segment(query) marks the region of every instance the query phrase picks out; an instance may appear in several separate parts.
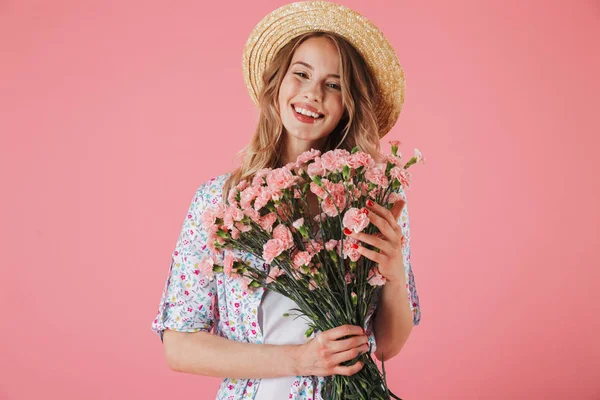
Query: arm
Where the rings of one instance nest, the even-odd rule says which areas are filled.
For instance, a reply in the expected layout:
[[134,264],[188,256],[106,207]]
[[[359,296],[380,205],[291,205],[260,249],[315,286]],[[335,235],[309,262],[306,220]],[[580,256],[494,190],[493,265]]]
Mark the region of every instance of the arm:
[[360,326],[344,325],[324,332],[319,332],[316,337],[301,345],[278,345],[243,343],[217,336],[207,332],[186,333],[168,330],[164,332],[164,345],[165,357],[170,368],[176,371],[218,377],[241,378],[265,378],[302,375],[329,376],[334,374],[349,376],[361,370],[363,365],[361,361],[349,366],[341,366],[340,364],[356,357],[359,353],[368,351],[367,339]]
[[420,320],[420,314],[417,294],[410,263],[410,237],[408,215],[405,195],[402,200],[395,203],[391,210],[369,200],[367,204],[367,214],[370,222],[379,228],[381,235],[373,235],[362,232],[357,233],[345,232],[346,234],[374,247],[374,250],[360,245],[357,250],[364,256],[377,263],[378,272],[387,280],[382,288],[373,320],[369,320],[369,324],[373,327],[375,342],[375,354],[378,359],[383,361],[392,358],[400,352],[407,340],[412,330],[412,326],[418,324]]
[[278,345],[243,343],[221,337],[202,331],[194,333],[180,332],[168,330],[164,332],[164,352],[168,367],[175,371],[207,376],[237,378],[271,378],[298,375],[296,356],[297,348],[301,345]]
[[374,330],[377,346],[375,354],[378,360],[384,361],[394,357],[401,351],[412,331],[413,326],[420,323],[420,308],[410,261],[410,227],[408,209],[404,192],[401,193],[405,202],[397,221],[407,242],[402,250],[402,262],[405,274],[400,274],[400,279],[388,282],[383,286],[377,309],[374,318]]
[[401,350],[411,334],[413,325],[413,317],[409,302],[405,284],[393,282],[388,282],[383,286],[377,310],[374,316],[374,330],[377,346],[375,354],[378,360],[383,361],[390,359],[397,355]]

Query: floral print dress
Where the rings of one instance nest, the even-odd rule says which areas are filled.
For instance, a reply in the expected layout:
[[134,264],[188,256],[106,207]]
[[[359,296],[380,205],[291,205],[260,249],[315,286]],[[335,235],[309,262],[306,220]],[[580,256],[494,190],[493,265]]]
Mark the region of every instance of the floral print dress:
[[[207,234],[202,228],[200,222],[204,210],[222,201],[222,188],[230,173],[212,178],[200,185],[193,197],[173,253],[170,267],[158,309],[158,314],[152,322],[152,329],[162,340],[164,329],[186,332],[195,332],[202,331],[211,332],[225,338],[242,342],[263,344],[263,337],[258,320],[258,311],[265,288],[244,290],[237,281],[230,278],[223,273],[216,273],[213,282],[203,278],[198,268],[198,264],[202,258],[210,254],[206,244]],[[421,315],[418,296],[410,261],[410,236],[407,204],[406,204],[398,221],[407,240],[404,257],[408,296],[413,314],[413,325],[419,325]],[[220,383],[215,400],[234,400],[253,399],[261,379],[238,379],[226,378]],[[299,400],[313,400],[322,399],[321,392],[324,382],[324,377],[308,376],[296,376],[290,390],[288,399]],[[234,256],[243,260],[258,268],[266,269],[266,265],[259,259],[248,253],[234,250]],[[371,317],[375,309],[374,305],[368,313],[366,330],[373,352],[376,346]],[[222,264],[222,259],[217,258],[216,264]],[[402,197],[406,198],[401,190]]]

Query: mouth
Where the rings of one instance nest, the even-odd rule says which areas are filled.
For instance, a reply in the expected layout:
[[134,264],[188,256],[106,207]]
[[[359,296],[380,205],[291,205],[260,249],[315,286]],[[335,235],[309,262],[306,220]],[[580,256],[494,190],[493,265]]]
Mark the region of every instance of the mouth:
[[292,104],[291,108],[294,115],[299,121],[306,123],[314,123],[324,118],[324,114],[316,113],[310,111]]

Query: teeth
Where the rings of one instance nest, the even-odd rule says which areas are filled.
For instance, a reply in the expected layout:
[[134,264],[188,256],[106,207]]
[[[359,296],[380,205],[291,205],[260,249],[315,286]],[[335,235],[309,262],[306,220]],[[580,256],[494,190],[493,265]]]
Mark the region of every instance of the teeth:
[[315,118],[315,119],[319,117],[319,114],[317,114],[308,110],[304,109],[303,108],[294,106],[295,111],[301,114]]

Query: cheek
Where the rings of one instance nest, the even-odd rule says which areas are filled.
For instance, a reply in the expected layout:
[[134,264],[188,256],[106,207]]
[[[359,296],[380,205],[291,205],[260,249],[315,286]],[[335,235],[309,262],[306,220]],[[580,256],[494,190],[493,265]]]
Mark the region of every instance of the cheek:
[[335,115],[336,124],[337,124],[343,115],[344,111],[341,97],[340,97],[336,99],[332,99],[332,104],[330,109],[333,111],[332,114]]

